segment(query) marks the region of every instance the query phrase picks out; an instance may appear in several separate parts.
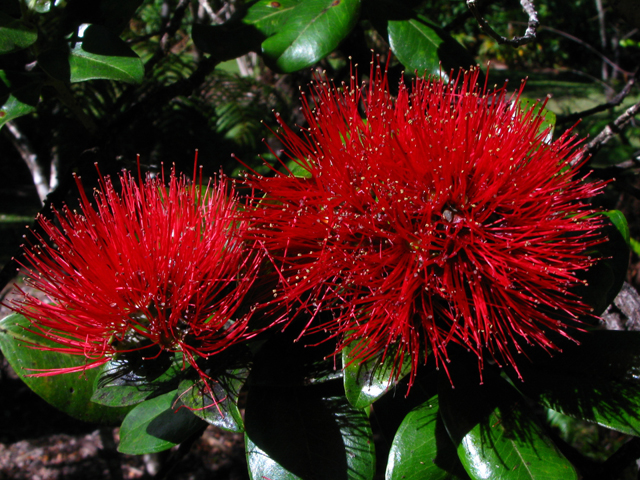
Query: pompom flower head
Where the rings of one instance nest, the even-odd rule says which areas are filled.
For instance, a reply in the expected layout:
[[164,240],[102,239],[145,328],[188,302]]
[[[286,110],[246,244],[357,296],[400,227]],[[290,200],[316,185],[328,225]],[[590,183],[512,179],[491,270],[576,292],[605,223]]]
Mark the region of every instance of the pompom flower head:
[[95,192],[95,208],[84,192],[80,180],[76,179],[81,195],[80,212],[67,208],[54,212],[55,222],[39,217],[38,221],[43,233],[38,244],[25,248],[28,283],[48,296],[48,302],[27,294],[10,306],[31,320],[33,331],[57,343],[56,347],[36,347],[86,357],[86,364],[78,367],[37,372],[36,376],[77,371],[102,365],[120,353],[141,350],[154,357],[158,351],[181,352],[184,359],[203,375],[196,363],[197,357],[208,357],[245,338],[249,311],[243,303],[256,277],[261,258],[248,248],[242,238],[246,225],[237,219],[237,199],[227,180],[221,178],[205,187],[189,183],[183,176],[177,177],[173,170],[168,180],[149,176],[139,182],[128,173],[120,174],[121,192],[117,192],[110,178],[101,178],[100,188]]
[[[393,354],[396,376],[406,358],[411,359],[411,382],[422,359],[432,352],[438,365],[448,362],[447,346],[453,341],[477,354],[481,370],[486,359],[517,368],[515,357],[527,343],[555,350],[550,331],[566,336],[591,309],[572,291],[580,282],[578,274],[595,263],[587,252],[603,240],[599,231],[601,222],[587,201],[603,187],[577,178],[579,155],[568,132],[549,144],[550,131],[542,128],[543,119],[535,109],[523,110],[519,105],[520,91],[507,98],[505,87],[490,91],[478,85],[479,70],[466,72],[447,84],[439,78],[416,79],[410,91],[402,82],[396,99],[390,94],[386,72],[373,65],[369,87],[357,86],[355,77],[340,89],[320,76],[314,84],[314,107],[303,97],[305,116],[309,126],[297,134],[279,119],[286,156],[296,164],[295,173],[275,171],[270,178],[253,173],[246,182],[262,193],[254,199],[252,236],[268,251],[281,275],[280,299],[311,314],[312,319],[303,332],[327,331],[338,340],[338,352],[349,344],[353,362]],[[332,311],[332,320],[321,320],[318,311]]]

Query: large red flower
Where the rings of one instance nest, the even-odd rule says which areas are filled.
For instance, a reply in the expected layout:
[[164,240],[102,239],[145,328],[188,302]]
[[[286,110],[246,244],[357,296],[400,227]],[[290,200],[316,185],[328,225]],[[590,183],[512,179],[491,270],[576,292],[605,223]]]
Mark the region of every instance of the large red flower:
[[[577,275],[595,262],[587,252],[602,239],[598,231],[601,223],[587,203],[603,186],[577,177],[575,142],[567,132],[551,144],[539,113],[519,107],[520,91],[507,99],[505,87],[489,92],[477,85],[478,70],[465,73],[449,84],[435,78],[415,80],[411,92],[401,82],[397,99],[390,95],[386,73],[374,66],[369,87],[358,87],[354,76],[350,84],[337,87],[321,77],[315,83],[313,109],[303,97],[305,117],[309,125],[299,135],[279,120],[287,157],[298,165],[294,170],[268,177],[252,174],[246,182],[260,192],[252,212],[252,236],[264,246],[280,272],[282,287],[279,296],[292,307],[310,311],[314,319],[304,331],[326,330],[338,339],[338,351],[350,344],[357,362],[379,355],[395,355],[396,372],[407,353],[411,360],[412,378],[424,353],[433,352],[438,365],[448,359],[447,346],[451,340],[477,353],[481,369],[484,357],[516,367],[514,357],[526,343],[556,349],[547,332],[565,332],[591,310],[571,290],[580,283]],[[332,311],[332,321],[321,321],[317,311]]]
[[246,337],[248,307],[242,305],[256,277],[261,258],[242,239],[246,224],[237,219],[237,199],[227,180],[221,178],[205,187],[193,184],[172,172],[166,186],[163,178],[148,177],[138,183],[128,172],[120,175],[121,193],[117,192],[109,178],[102,179],[100,188],[95,194],[95,208],[84,193],[80,180],[76,179],[81,195],[80,213],[67,208],[55,213],[55,223],[40,216],[38,222],[45,234],[38,244],[26,248],[28,283],[48,296],[47,302],[28,294],[11,306],[32,321],[34,331],[58,343],[58,347],[42,348],[86,357],[87,363],[81,367],[39,372],[44,376],[100,366],[119,353],[150,348],[183,353],[186,361],[198,368],[195,362],[198,356],[207,357]]

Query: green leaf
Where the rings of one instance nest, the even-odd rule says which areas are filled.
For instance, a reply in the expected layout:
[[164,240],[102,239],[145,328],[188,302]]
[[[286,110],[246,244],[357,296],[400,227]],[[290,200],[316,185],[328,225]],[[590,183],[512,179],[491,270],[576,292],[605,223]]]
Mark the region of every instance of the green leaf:
[[118,449],[121,453],[138,455],[159,452],[170,448],[186,440],[200,430],[204,430],[207,424],[188,409],[176,401],[176,392],[174,391],[146,401],[136,406],[125,418],[120,429],[120,443]]
[[361,363],[351,357],[353,351],[358,348],[356,341],[342,350],[342,360],[344,367],[344,386],[346,397],[352,406],[360,409],[369,406],[397,384],[400,380],[410,372],[412,362],[407,354],[403,360],[401,371],[396,374],[394,370],[395,356],[392,352],[388,352],[383,362],[380,355]]
[[614,225],[622,237],[629,246],[630,244],[630,232],[627,220],[622,212],[618,210],[611,210],[603,212],[603,215],[607,216],[612,224]]
[[324,478],[368,480],[373,478],[375,471],[375,457],[372,433],[366,413],[350,406],[345,397],[328,395],[324,384],[319,386],[298,387],[294,386],[266,387],[253,385],[248,392],[245,419],[246,434],[258,450],[247,451],[249,465],[255,465],[257,470],[252,471],[253,479],[268,475],[261,470],[267,469],[275,463],[288,472],[301,478]]
[[464,470],[457,455],[455,447],[447,433],[438,411],[438,397],[434,396],[428,401],[413,409],[404,419],[394,437],[390,452],[385,476],[385,480],[420,480],[424,479],[435,480],[463,480],[469,478]]
[[562,353],[555,354],[553,359],[543,352],[531,358],[531,363],[522,362],[521,375],[525,381],[517,381],[516,387],[527,396],[545,406],[568,416],[595,423],[629,434],[640,436],[640,332],[608,331],[595,331],[573,335],[581,344],[565,342]]
[[282,0],[278,1],[268,0],[259,0],[251,5],[248,9],[246,14],[242,20],[245,24],[252,25],[266,37],[274,35],[285,25],[294,9],[303,2],[300,0]]
[[470,477],[477,479],[507,480],[516,479],[558,479],[569,480],[578,478],[577,473],[571,464],[558,450],[537,424],[531,414],[520,405],[516,405],[508,411],[496,409],[483,421],[474,427],[463,439],[458,449],[459,456]]
[[262,52],[266,62],[271,68],[287,73],[309,67],[333,51],[350,32],[357,22],[360,6],[360,0],[307,0],[300,3],[289,12],[286,20],[279,29],[262,43]]
[[535,100],[522,97],[521,96],[519,106],[524,113],[528,112],[533,109],[534,118],[540,115],[543,119],[543,120],[540,126],[540,131],[543,132],[550,128],[550,130],[546,138],[549,143],[552,140],[556,122],[556,115],[551,111],[543,107],[542,102]]
[[94,392],[91,400],[102,405],[113,406],[135,405],[164,393],[175,390],[178,386],[183,375],[183,362],[182,355],[172,355],[160,353],[157,357],[148,359],[141,358],[148,356],[153,357],[148,350],[120,354],[118,359],[112,360],[106,363],[101,374],[96,378]]
[[[468,51],[439,26],[425,18],[412,12],[410,16],[400,19],[389,20],[387,26],[389,42],[391,49],[405,67],[409,75],[415,72],[419,75],[440,75],[447,80],[451,69],[468,68],[476,64],[475,60]],[[397,7],[388,7],[397,11]],[[388,18],[397,18],[397,14]]]
[[5,54],[17,51],[28,47],[36,42],[38,34],[35,26],[18,19],[16,19],[0,11],[0,54]]
[[191,409],[194,414],[210,424],[227,431],[244,432],[243,421],[237,403],[240,391],[249,373],[249,369],[240,369],[228,372],[224,375],[220,375],[208,382],[207,388],[202,379],[194,380],[190,379],[182,381],[177,389],[182,403],[187,407]]
[[81,373],[71,373],[40,377],[29,376],[33,369],[49,369],[68,368],[83,365],[85,361],[84,357],[70,355],[57,352],[28,348],[27,343],[51,347],[59,345],[43,337],[25,329],[30,327],[30,321],[21,315],[13,314],[0,321],[0,347],[5,357],[22,380],[37,394],[50,404],[73,417],[84,421],[117,426],[131,408],[112,408],[94,404],[91,400],[94,380],[100,373],[101,368],[93,368]]
[[40,98],[40,91],[42,84],[35,75],[10,72],[0,70],[0,102],[2,105],[0,108],[0,128],[6,123],[21,116],[26,115],[35,111]]
[[443,420],[452,439],[457,446],[458,455],[469,476],[474,479],[508,480],[513,479],[577,479],[577,474],[570,463],[558,450],[551,440],[547,437],[526,405],[525,399],[496,372],[488,368],[483,369],[483,384],[479,384],[477,378],[468,375],[468,369],[478,362],[472,355],[457,355],[452,359],[450,371],[451,379],[444,373],[440,375],[438,400]]
[[141,83],[144,76],[144,67],[142,61],[134,51],[130,49],[126,43],[108,29],[98,25],[83,24],[79,27],[77,41],[72,46],[69,58],[70,77],[69,81],[73,83],[96,79],[105,79],[121,81],[128,83]]
[[264,480],[268,479],[289,480],[304,480],[300,477],[295,475],[283,467],[271,458],[267,453],[262,450],[245,434],[245,446],[249,475],[251,480]]

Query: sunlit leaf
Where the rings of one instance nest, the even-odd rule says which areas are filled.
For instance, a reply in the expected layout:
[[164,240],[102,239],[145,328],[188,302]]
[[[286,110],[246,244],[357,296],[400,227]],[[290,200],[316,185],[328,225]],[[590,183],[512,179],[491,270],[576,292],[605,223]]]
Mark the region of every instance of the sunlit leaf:
[[120,429],[120,443],[118,449],[121,453],[138,455],[157,452],[166,450],[186,440],[194,434],[205,428],[207,424],[188,409],[176,401],[176,392],[174,391],[146,401],[136,406],[125,418]]
[[130,409],[126,407],[111,408],[91,402],[94,380],[100,373],[100,368],[90,369],[80,373],[70,373],[39,377],[28,376],[38,370],[68,368],[84,365],[85,361],[83,357],[32,348],[27,345],[58,346],[52,341],[25,329],[30,327],[30,323],[23,315],[13,314],[0,321],[0,347],[4,356],[21,379],[36,393],[50,404],[75,418],[85,421],[113,425],[118,425]]

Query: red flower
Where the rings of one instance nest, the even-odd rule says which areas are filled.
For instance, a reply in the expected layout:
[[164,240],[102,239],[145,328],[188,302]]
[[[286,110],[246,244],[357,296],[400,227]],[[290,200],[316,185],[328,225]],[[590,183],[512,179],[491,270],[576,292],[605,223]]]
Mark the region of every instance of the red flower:
[[[548,130],[541,131],[542,117],[518,106],[520,91],[507,100],[504,87],[488,93],[476,84],[479,70],[468,72],[450,84],[434,78],[415,80],[411,93],[401,82],[397,99],[390,96],[386,74],[377,66],[372,70],[369,88],[358,87],[353,76],[350,86],[336,87],[320,77],[315,84],[315,109],[303,98],[305,116],[309,126],[300,136],[278,119],[283,129],[281,140],[300,174],[274,172],[273,178],[252,174],[246,183],[265,193],[254,201],[252,235],[266,248],[282,276],[281,298],[293,307],[295,301],[315,317],[305,332],[326,330],[339,340],[338,350],[351,343],[357,362],[379,355],[395,355],[396,373],[405,354],[410,355],[412,380],[423,352],[433,352],[437,365],[447,358],[447,346],[451,340],[477,353],[481,370],[485,356],[517,368],[514,356],[526,344],[537,344],[546,349],[555,349],[547,331],[568,335],[565,330],[591,311],[571,290],[580,282],[576,275],[595,263],[588,255],[589,248],[603,241],[598,232],[601,222],[588,205],[588,199],[599,192],[603,184],[587,184],[577,176],[575,141],[566,133],[553,143],[547,143]],[[315,314],[322,309],[332,311],[334,320],[322,323]]]
[[56,223],[41,217],[37,220],[48,238],[39,238],[41,244],[26,248],[29,284],[47,295],[52,304],[27,294],[11,307],[31,320],[35,332],[58,343],[59,347],[36,347],[86,357],[88,364],[74,368],[42,371],[36,375],[49,375],[83,370],[104,364],[118,353],[156,347],[172,352],[182,351],[185,359],[197,369],[196,356],[207,357],[245,338],[247,322],[246,309],[240,310],[246,295],[255,280],[260,262],[260,255],[252,254],[242,239],[246,224],[237,220],[237,200],[226,179],[221,178],[206,187],[191,185],[172,171],[166,188],[163,178],[148,177],[139,185],[128,172],[120,176],[122,191],[118,195],[110,179],[102,179],[100,188],[95,194],[95,209],[84,193],[80,180],[76,179],[81,196],[81,213],[66,208],[55,213]]

